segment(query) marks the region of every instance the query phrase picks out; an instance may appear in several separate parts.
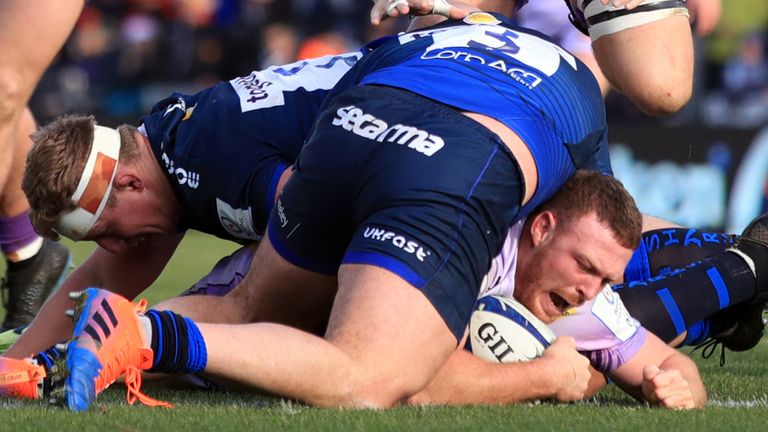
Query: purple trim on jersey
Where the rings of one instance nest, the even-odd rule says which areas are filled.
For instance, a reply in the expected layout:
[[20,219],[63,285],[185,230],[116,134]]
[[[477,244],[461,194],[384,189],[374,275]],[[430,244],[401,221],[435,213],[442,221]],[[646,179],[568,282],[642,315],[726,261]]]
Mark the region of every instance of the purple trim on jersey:
[[588,357],[592,366],[597,370],[603,373],[610,372],[620,367],[624,364],[636,354],[645,342],[647,335],[647,330],[642,327],[637,330],[633,336],[621,343],[605,349],[592,351],[582,351],[582,353]]
[[424,279],[401,261],[389,256],[367,252],[351,252],[344,255],[342,260],[342,264],[362,264],[371,265],[383,268],[392,272],[399,276],[415,287],[419,288],[423,287],[425,283]]

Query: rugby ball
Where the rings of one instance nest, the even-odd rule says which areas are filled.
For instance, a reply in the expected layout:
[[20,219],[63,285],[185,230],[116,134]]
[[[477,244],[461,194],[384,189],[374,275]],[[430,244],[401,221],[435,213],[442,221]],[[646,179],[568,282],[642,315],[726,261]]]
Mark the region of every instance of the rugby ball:
[[506,363],[531,360],[541,356],[546,348],[554,341],[556,337],[552,330],[517,301],[513,299],[501,296],[492,295],[480,298],[476,303],[470,321],[469,330],[471,347],[473,354],[491,362]]

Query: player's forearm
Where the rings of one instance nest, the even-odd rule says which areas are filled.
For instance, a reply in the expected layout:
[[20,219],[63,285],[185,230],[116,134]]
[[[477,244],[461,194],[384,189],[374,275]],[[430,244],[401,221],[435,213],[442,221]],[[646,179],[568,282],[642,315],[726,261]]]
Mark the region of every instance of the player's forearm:
[[146,242],[118,254],[114,254],[100,248],[97,249],[84,265],[93,264],[92,278],[99,281],[98,287],[107,289],[129,298],[133,298],[141,293],[155,281],[167,264],[183,237],[183,233],[154,238],[151,242]]
[[132,298],[145,289],[154,281],[172,254],[181,239],[181,235],[170,237],[164,245],[149,251],[138,251],[128,254],[113,254],[98,247],[65,281],[61,287],[47,300],[30,326],[4,355],[16,358],[21,358],[48,348],[54,344],[67,340],[72,335],[72,320],[63,313],[74,306],[68,295],[74,291],[80,291],[89,287],[105,288],[127,297]]
[[539,359],[528,362],[501,364],[491,363],[479,358],[464,350],[457,350],[428,386],[407,401],[410,405],[430,404],[468,405],[473,404],[502,404],[549,398],[554,396],[556,389],[551,369],[545,365],[546,361]]

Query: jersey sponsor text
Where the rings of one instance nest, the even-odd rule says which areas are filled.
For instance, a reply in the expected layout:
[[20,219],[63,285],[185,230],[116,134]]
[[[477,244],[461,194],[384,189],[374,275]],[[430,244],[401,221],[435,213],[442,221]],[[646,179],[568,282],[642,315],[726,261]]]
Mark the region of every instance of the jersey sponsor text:
[[364,138],[381,142],[388,142],[403,145],[427,156],[431,156],[444,147],[444,140],[440,137],[414,127],[400,124],[390,126],[384,121],[364,112],[355,106],[351,105],[337,110],[337,115],[331,123],[336,126],[340,126],[344,129]]

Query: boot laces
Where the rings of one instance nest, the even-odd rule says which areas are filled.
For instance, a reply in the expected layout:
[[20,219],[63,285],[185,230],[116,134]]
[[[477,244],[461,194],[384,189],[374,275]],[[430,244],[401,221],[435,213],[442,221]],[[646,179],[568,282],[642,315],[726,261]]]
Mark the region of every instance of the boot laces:
[[725,348],[724,344],[715,338],[712,338],[696,346],[690,351],[689,356],[701,348],[701,355],[703,359],[708,359],[716,352],[718,345],[720,348],[720,353],[719,366],[722,367],[725,365]]
[[126,371],[125,376],[125,382],[127,389],[126,394],[126,398],[129,404],[133,405],[137,400],[146,406],[155,407],[174,408],[174,406],[170,403],[153,398],[140,391],[142,380],[141,375],[141,371],[137,368],[133,366],[129,366]]

